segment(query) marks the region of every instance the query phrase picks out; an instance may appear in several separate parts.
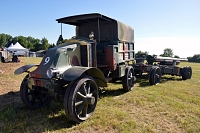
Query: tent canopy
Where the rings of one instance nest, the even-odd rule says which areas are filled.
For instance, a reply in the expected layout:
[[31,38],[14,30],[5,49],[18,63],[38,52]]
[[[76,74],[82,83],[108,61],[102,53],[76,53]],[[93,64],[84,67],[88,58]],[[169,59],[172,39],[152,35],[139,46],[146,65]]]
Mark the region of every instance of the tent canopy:
[[7,50],[12,51],[30,51],[22,46],[21,46],[18,42],[14,45],[11,44],[7,49]]

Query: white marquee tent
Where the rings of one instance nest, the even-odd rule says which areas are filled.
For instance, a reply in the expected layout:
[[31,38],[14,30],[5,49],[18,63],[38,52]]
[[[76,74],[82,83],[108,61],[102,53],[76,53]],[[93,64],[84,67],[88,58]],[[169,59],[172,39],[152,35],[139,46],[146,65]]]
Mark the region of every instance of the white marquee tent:
[[26,52],[30,51],[22,46],[21,46],[18,42],[14,45],[11,44],[7,49],[9,51],[26,51]]

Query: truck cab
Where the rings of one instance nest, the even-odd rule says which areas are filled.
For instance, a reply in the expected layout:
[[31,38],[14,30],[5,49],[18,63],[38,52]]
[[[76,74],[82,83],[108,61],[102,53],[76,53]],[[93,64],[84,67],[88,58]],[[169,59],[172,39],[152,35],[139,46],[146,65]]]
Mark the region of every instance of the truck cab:
[[[94,59],[96,67],[102,70],[105,76],[107,77],[108,73],[111,78],[119,78],[123,76],[124,76],[125,63],[127,65],[130,61],[134,61],[134,31],[131,27],[116,20],[98,13],[93,13],[91,14],[85,14],[73,16],[66,17],[58,19],[57,20],[58,23],[71,25],[76,26],[76,33],[75,37],[78,38],[80,37],[89,39],[89,36],[92,31],[93,35],[93,38],[91,39],[96,41],[96,46],[93,50],[94,55],[95,59]],[[80,60],[86,60],[83,58],[88,56],[83,56],[81,55],[82,59]],[[81,54],[84,54],[82,51]]]

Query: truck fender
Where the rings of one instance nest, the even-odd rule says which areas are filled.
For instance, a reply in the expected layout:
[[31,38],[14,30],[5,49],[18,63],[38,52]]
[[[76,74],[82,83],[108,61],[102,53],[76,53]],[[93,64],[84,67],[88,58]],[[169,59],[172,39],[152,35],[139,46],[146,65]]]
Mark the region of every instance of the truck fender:
[[25,65],[19,68],[14,71],[14,74],[22,74],[24,72],[29,72],[27,70],[35,66],[39,66],[40,65],[31,64],[29,65]]
[[98,68],[92,67],[85,67],[75,66],[77,67],[72,67],[68,69],[63,73],[62,78],[67,81],[73,81],[80,77],[84,73],[89,76],[93,77],[99,87],[107,87],[107,82],[103,74]]

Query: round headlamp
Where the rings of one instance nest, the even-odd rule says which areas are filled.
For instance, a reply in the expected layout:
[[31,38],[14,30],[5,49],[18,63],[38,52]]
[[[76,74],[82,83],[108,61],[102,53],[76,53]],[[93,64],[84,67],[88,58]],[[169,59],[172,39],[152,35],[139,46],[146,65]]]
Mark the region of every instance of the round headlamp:
[[57,77],[55,76],[59,73],[57,69],[49,68],[47,71],[47,76],[48,78],[52,78]]

